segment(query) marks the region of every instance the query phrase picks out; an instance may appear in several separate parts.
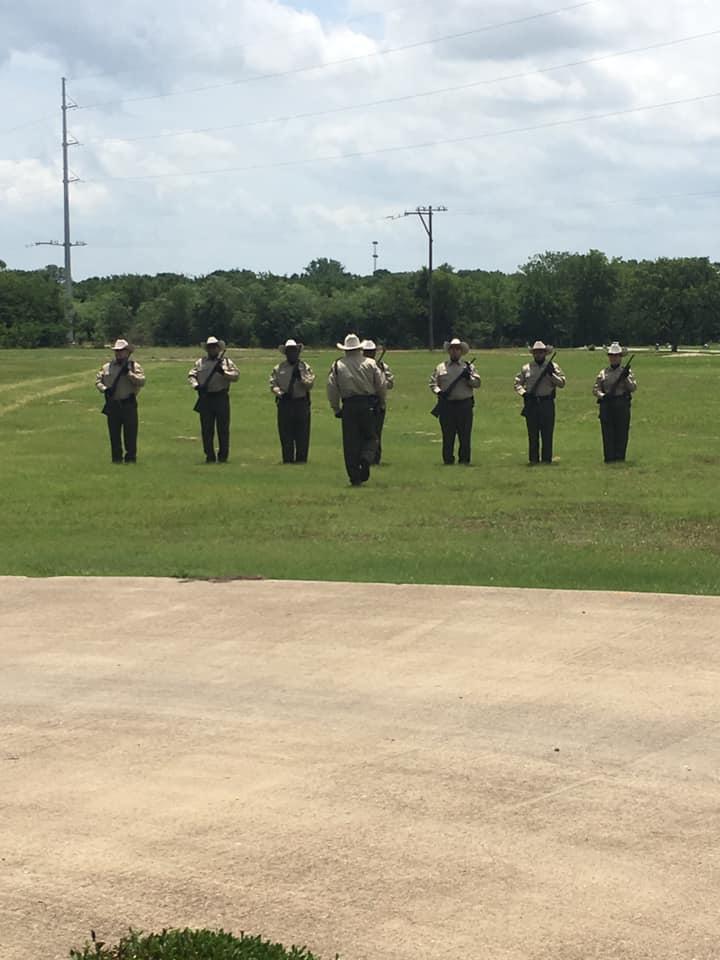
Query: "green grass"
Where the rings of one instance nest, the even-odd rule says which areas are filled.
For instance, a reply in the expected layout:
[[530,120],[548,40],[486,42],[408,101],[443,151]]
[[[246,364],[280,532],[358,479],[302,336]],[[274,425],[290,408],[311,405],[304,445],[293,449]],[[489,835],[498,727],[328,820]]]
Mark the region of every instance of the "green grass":
[[279,354],[266,351],[230,351],[242,373],[233,392],[230,464],[205,466],[186,374],[196,350],[147,348],[136,354],[149,377],[140,399],[139,464],[112,466],[100,396],[94,389],[94,373],[107,353],[78,349],[0,352],[0,448],[3,500],[1,573],[29,575],[116,575],[194,577],[249,577],[607,589],[716,594],[720,592],[720,503],[717,496],[720,461],[720,428],[715,414],[720,356],[674,357],[652,351],[637,355],[634,366],[638,382],[627,464],[604,465],[592,382],[605,358],[603,352],[565,351],[557,355],[570,383],[558,397],[555,467],[526,468],[527,437],[511,381],[526,356],[521,350],[477,353],[483,382],[476,407],[472,468],[441,466],[438,423],[428,414],[433,402],[426,380],[440,356],[415,351],[389,355],[398,385],[391,395],[384,439],[385,466],[375,470],[368,486],[350,488],[342,464],[340,428],[325,399],[325,378],[335,352],[306,351],[317,375],[309,465],[280,466],[274,404],[266,380]]
[[198,930],[165,930],[161,933],[145,935],[132,931],[116,945],[107,945],[95,938],[81,950],[70,950],[70,960],[145,960],[318,960],[315,956],[304,948],[293,947],[288,950],[279,944],[257,937],[248,936],[243,933],[238,937],[224,931]]

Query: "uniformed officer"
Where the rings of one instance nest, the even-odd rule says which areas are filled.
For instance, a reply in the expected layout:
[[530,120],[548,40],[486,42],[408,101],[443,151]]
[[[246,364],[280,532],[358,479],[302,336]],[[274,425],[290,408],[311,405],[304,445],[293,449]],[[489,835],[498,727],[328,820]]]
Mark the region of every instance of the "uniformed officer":
[[455,461],[454,445],[456,436],[458,440],[458,463],[469,465],[471,457],[471,436],[473,421],[474,395],[473,391],[480,387],[481,379],[473,364],[460,359],[470,350],[468,344],[458,338],[454,338],[444,343],[443,349],[448,351],[449,359],[437,365],[429,381],[430,388],[437,398],[438,402],[437,412],[442,432],[442,456],[444,465],[452,465]]
[[[566,377],[557,364],[546,358],[550,348],[538,340],[532,346],[533,361],[524,365],[514,381],[514,389],[523,399],[522,415],[526,420],[529,448],[529,463],[552,463],[553,455],[553,440],[555,421],[555,396],[557,388],[564,388],[566,384]],[[542,455],[540,458],[540,439],[542,439]]]
[[356,334],[348,334],[342,344],[338,343],[337,348],[346,352],[344,358],[335,361],[328,376],[327,395],[336,417],[342,418],[343,449],[346,468],[351,484],[356,487],[368,480],[370,475],[370,466],[375,460],[377,449],[375,410],[378,404],[384,405],[386,401],[386,381],[376,362],[371,358],[362,356],[362,343]]
[[[230,384],[238,380],[239,372],[233,361],[225,356],[226,344],[214,336],[209,336],[205,342],[206,356],[199,358],[188,373],[188,381],[197,393],[197,400],[194,409],[199,413],[203,446],[207,463],[225,463],[229,455],[229,441],[230,411],[229,394]],[[218,444],[217,455],[215,449],[215,435],[216,431]]]
[[285,360],[274,367],[270,377],[270,388],[276,399],[277,409],[277,423],[280,440],[283,463],[306,463],[308,458],[311,418],[311,402],[310,393],[315,380],[315,375],[310,366],[299,358],[304,346],[293,339],[289,339],[278,348],[285,356]]
[[625,460],[631,417],[631,398],[638,386],[629,365],[621,366],[621,358],[625,352],[619,342],[612,342],[608,349],[609,366],[600,371],[594,384],[593,391],[599,405],[599,414],[602,436],[604,459],[606,463]]
[[123,441],[125,450],[124,463],[135,463],[137,454],[138,417],[137,404],[137,395],[145,383],[144,371],[139,363],[131,359],[134,348],[124,339],[117,339],[113,345],[114,359],[103,365],[96,375],[96,386],[106,399],[102,412],[106,414],[113,463],[123,463]]
[[[364,356],[375,359],[385,379],[386,387],[388,391],[394,389],[394,375],[389,367],[382,359],[378,360],[376,358],[378,348],[375,342],[371,340],[364,340],[362,346]],[[377,442],[377,451],[374,464],[379,465],[381,461],[382,451],[382,434],[386,417],[387,405],[378,403],[375,413],[376,420]]]

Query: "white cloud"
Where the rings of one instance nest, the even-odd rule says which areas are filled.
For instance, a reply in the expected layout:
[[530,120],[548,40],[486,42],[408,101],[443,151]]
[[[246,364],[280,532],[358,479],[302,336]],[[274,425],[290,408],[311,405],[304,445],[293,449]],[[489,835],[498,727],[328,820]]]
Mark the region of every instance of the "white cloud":
[[[417,204],[446,203],[451,210],[438,224],[436,257],[461,266],[512,267],[538,250],[599,246],[612,255],[653,256],[657,250],[713,254],[715,205],[666,199],[678,193],[709,190],[717,183],[718,102],[714,100],[513,134],[509,131],[706,94],[717,88],[715,57],[720,35],[567,69],[533,71],[720,28],[720,19],[708,0],[657,5],[657,0],[607,1],[489,31],[485,26],[549,11],[562,0],[445,0],[315,2],[316,14],[275,0],[180,2],[127,0],[111,12],[90,0],[71,1],[69,16],[47,0],[38,0],[3,13],[6,29],[0,42],[0,77],[9,102],[0,141],[0,250],[11,265],[32,266],[38,255],[23,248],[29,234],[62,235],[57,112],[60,74],[75,76],[68,89],[80,106],[105,106],[68,112],[71,131],[84,144],[72,150],[71,165],[85,182],[73,186],[73,232],[92,244],[75,258],[76,273],[182,269],[197,273],[231,265],[293,273],[318,254],[343,258],[351,269],[368,271],[370,242],[380,238],[382,265],[392,269],[413,268],[426,257],[423,231],[380,218]],[[469,84],[468,89],[278,123],[246,124]],[[382,49],[472,30],[470,36],[377,56]],[[295,163],[370,151],[379,152],[352,160]],[[615,198],[658,197],[640,206],[607,203]],[[355,56],[364,59],[319,70],[305,68]],[[135,139],[190,128],[198,134],[149,139]],[[381,5],[388,13],[347,21]],[[466,141],[419,148],[414,144],[462,139]],[[254,75],[290,72],[285,76],[252,81]],[[172,91],[176,96],[140,100]]]

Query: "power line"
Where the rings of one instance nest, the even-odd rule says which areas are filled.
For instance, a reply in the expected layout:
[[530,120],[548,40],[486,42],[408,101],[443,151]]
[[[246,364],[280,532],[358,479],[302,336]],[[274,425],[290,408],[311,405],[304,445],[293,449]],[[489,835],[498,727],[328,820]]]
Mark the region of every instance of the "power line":
[[[656,203],[661,201],[706,199],[720,196],[720,189],[707,191],[696,191],[685,193],[657,194],[653,195],[607,199],[594,201],[582,200],[564,197],[573,208],[593,209],[617,205],[631,205],[651,203]],[[547,204],[529,203],[513,206],[499,204],[496,209],[501,212],[544,208],[549,205],[555,210],[559,208],[556,200],[550,199]],[[466,210],[452,211],[449,216],[458,217],[487,217],[489,208],[483,210]]]
[[610,53],[539,68],[532,70],[473,81],[467,83],[415,93],[402,95],[322,110],[262,119],[235,124],[179,130],[127,138],[115,137],[94,137],[85,139],[84,143],[131,143],[204,134],[314,118],[445,94],[546,74],[576,67],[595,64],[609,60],[670,47],[720,35],[720,28],[710,31]]
[[36,119],[5,130],[0,131],[0,136],[6,135],[34,126],[54,117],[54,114],[48,114]]
[[104,107],[162,99],[215,90],[255,82],[292,76],[308,72],[324,70],[330,67],[352,63],[447,41],[460,39],[512,26],[530,22],[572,11],[596,4],[602,0],[583,0],[570,5],[514,19],[486,25],[471,30],[429,39],[367,53],[288,70],[256,75],[231,81],[177,91],[151,95],[98,102],[79,106],[83,110],[99,109]]
[[498,137],[530,132],[613,118],[676,106],[702,102],[720,97],[720,91],[709,94],[661,102],[643,106],[546,122],[539,124],[488,132],[453,138],[447,138],[404,145],[398,145],[348,153],[241,166],[203,170],[193,170],[159,174],[149,174],[129,176],[107,176],[83,179],[85,183],[154,180],[194,176],[209,176],[223,174],[293,167],[307,164],[355,159],[410,150],[425,149],[445,145],[453,145]]
[[[422,4],[423,0],[416,0],[416,3],[409,3],[387,9],[371,10],[364,13],[334,21],[327,21],[326,25],[331,29],[365,20],[375,16],[381,16],[385,17],[400,10],[413,8]],[[104,71],[77,77],[69,77],[67,82],[81,83],[96,79],[122,75],[133,71],[135,67],[127,67],[112,71]],[[305,30],[295,30],[278,37],[268,37],[274,42],[282,42],[304,34]],[[241,50],[257,44],[257,37],[252,42],[238,44],[234,49]],[[322,24],[322,18],[317,14],[312,14],[319,20]],[[176,59],[185,59],[180,54]],[[303,12],[307,14],[308,10]]]

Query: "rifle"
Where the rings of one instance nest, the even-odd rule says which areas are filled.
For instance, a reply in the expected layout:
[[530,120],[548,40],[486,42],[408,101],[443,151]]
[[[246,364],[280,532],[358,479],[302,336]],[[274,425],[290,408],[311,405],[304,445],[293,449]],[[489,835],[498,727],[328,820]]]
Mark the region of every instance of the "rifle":
[[386,353],[386,349],[387,348],[383,347],[380,356],[377,361],[376,361],[381,370],[383,369],[383,359]]
[[530,400],[527,398],[534,399],[536,396],[536,392],[543,378],[554,370],[553,362],[557,352],[556,350],[547,362],[543,370],[534,383],[532,388],[523,395],[523,407],[520,413],[521,417],[527,417],[527,411]]
[[621,382],[628,377],[631,369],[631,363],[634,358],[634,354],[632,354],[625,365],[621,367],[620,373],[609,390],[605,392],[605,396],[601,398],[597,398],[597,403],[601,404],[608,399],[614,399],[618,387]]
[[108,416],[109,412],[109,403],[112,399],[120,378],[125,373],[132,368],[131,366],[133,362],[128,358],[122,365],[112,384],[104,392],[104,404],[101,411],[103,415]]
[[201,401],[204,400],[207,394],[207,386],[210,380],[216,373],[221,371],[224,358],[226,351],[223,351],[218,358],[211,372],[205,379],[203,384],[198,386],[197,393],[198,395],[193,410],[196,412],[200,413],[202,409],[202,405]]
[[277,402],[281,403],[292,399],[292,390],[294,382],[301,380],[300,366],[300,362],[299,358],[293,366],[293,370],[290,377],[287,389],[281,396],[276,397]]
[[[462,372],[445,391],[441,391],[438,395],[438,399],[435,405],[430,412],[432,416],[439,418],[440,412],[442,408],[442,403],[448,400],[450,394],[465,375],[465,370],[462,371]],[[464,361],[466,370],[469,370],[472,365],[475,361],[475,356],[469,361]]]

